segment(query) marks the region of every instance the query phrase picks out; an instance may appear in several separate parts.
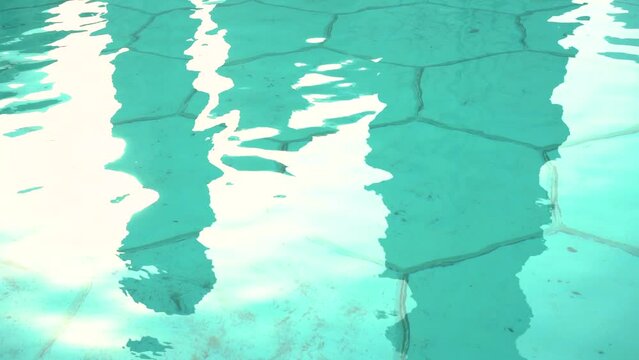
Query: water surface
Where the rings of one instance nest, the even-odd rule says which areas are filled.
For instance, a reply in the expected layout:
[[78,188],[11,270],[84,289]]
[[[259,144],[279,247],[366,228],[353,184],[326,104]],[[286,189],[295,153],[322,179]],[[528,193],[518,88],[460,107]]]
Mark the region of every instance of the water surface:
[[639,248],[637,167],[632,160],[637,147],[639,75],[639,3],[628,1],[417,1],[382,0],[366,1],[246,0],[78,1],[4,2],[0,5],[0,210],[0,355],[4,358],[215,359],[632,359],[639,349],[632,335],[639,327],[637,279]]

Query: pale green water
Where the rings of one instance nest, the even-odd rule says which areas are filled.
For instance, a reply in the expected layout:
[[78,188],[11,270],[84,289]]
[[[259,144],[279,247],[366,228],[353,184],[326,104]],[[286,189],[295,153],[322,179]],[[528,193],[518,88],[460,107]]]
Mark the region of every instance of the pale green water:
[[227,1],[219,4],[197,0],[26,1],[4,0],[0,5],[0,359],[290,359],[577,360],[638,358],[639,302],[639,168],[635,156],[639,148],[639,2],[602,0],[586,3],[557,0],[532,1],[268,0]]

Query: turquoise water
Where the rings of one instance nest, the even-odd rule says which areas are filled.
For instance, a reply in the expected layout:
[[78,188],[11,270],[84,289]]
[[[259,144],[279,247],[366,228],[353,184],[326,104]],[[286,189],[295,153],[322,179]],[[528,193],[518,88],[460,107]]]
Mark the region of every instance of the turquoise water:
[[544,1],[262,0],[214,2],[199,0],[3,1],[0,5],[0,359],[289,359],[574,360],[639,358],[639,278],[639,168],[635,159],[639,146],[639,4],[636,0]]

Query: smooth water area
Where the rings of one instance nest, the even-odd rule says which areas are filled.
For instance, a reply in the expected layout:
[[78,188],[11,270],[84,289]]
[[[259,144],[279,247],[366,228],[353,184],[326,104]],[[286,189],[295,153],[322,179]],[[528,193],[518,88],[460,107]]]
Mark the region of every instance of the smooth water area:
[[447,0],[231,0],[215,2],[200,0],[4,0],[0,2],[0,359],[239,359],[630,360],[639,358],[639,161],[639,0]]

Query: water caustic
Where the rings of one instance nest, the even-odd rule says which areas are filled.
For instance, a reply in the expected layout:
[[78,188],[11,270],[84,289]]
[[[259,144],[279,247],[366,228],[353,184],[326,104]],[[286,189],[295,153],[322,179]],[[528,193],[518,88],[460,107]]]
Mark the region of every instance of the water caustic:
[[4,1],[0,5],[0,358],[5,359],[509,359],[634,359],[639,351],[634,335],[639,328],[639,259],[639,170],[631,155],[639,151],[639,3],[635,1],[418,1],[254,0],[215,2],[199,0]]

